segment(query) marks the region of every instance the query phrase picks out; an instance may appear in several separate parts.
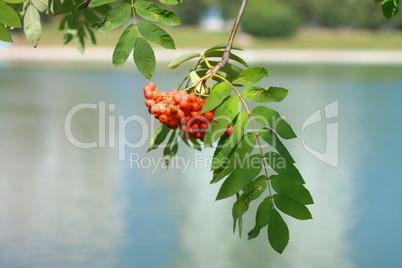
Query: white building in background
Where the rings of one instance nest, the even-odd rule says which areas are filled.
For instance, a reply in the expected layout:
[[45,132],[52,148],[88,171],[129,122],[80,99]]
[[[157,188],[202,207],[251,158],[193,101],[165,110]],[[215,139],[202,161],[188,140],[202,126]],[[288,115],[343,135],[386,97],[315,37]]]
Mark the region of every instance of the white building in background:
[[218,7],[214,6],[215,7],[212,7],[201,17],[200,24],[201,29],[207,31],[212,31],[217,32],[226,30],[226,23],[222,16],[222,12],[221,11]]

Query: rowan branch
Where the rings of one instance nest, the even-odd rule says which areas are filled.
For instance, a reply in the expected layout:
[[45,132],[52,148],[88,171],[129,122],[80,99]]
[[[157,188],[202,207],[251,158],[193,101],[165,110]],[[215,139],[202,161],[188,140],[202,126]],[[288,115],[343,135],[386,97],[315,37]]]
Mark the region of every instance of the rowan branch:
[[248,0],[243,0],[237,16],[232,29],[228,42],[221,60],[211,71],[212,74],[215,74],[227,64],[229,60],[230,55],[234,40],[240,24],[242,16],[243,16],[247,3]]

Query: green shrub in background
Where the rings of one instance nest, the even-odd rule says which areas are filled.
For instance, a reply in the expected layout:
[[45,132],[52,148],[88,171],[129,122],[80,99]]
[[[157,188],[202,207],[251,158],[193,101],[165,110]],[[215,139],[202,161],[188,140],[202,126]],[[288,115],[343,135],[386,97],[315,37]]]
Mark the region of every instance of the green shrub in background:
[[298,15],[292,7],[276,0],[269,1],[265,0],[255,0],[249,2],[247,9],[242,20],[242,30],[252,35],[265,37],[290,36],[296,32],[300,26],[300,22]]

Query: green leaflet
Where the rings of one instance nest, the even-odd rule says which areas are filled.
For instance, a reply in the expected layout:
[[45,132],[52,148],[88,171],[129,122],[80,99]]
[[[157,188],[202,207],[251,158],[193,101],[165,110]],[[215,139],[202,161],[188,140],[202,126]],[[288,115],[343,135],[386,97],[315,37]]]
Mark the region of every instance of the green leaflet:
[[272,213],[274,209],[273,204],[270,197],[266,197],[257,209],[256,218],[256,222],[254,227],[248,234],[248,238],[249,240],[254,238],[258,236],[260,232],[261,229],[268,225],[269,221],[270,223]]
[[303,185],[296,181],[285,176],[279,175],[274,175],[270,177],[271,186],[274,189],[276,193],[284,195],[304,205],[313,204],[314,202],[312,197],[310,193]]
[[178,16],[173,12],[164,8],[161,6],[151,2],[143,1],[136,1],[134,4],[135,9],[138,15],[147,20],[148,20],[161,23],[165,25],[172,26],[178,25],[182,24]]
[[21,24],[20,19],[18,15],[12,8],[2,1],[0,0],[0,15],[1,13],[0,19],[0,23],[8,26],[11,27],[21,28]]
[[48,0],[31,0],[33,5],[35,6],[37,10],[41,12],[45,12],[48,8]]
[[213,158],[211,165],[211,170],[215,170],[222,167],[228,163],[223,163],[222,159],[225,158],[227,159],[231,157],[230,153],[235,147],[241,139],[248,128],[250,121],[247,111],[241,111],[234,120],[233,133],[230,135],[220,139]]
[[292,128],[279,114],[278,112],[267,107],[261,106],[256,106],[252,111],[253,118],[259,123],[262,125],[269,127],[271,129],[275,130],[278,134],[280,136],[285,139],[291,139],[297,137]]
[[202,56],[198,53],[187,53],[189,54],[185,54],[181,56],[180,56],[171,62],[170,62],[166,68],[171,69],[175,69],[183,63],[189,60],[194,58]]
[[271,218],[268,225],[268,239],[273,249],[279,253],[282,254],[282,253],[288,244],[289,240],[289,230],[286,224],[283,219],[279,213],[279,212],[274,209],[273,210],[271,214]]
[[259,130],[258,129],[258,133],[262,139],[276,149],[279,154],[287,160],[285,161],[287,161],[291,163],[296,163],[287,149],[280,140],[274,131],[270,129],[267,128],[263,128]]
[[269,152],[265,154],[265,159],[270,167],[274,170],[280,175],[285,176],[301,184],[305,183],[300,173],[296,167],[291,163],[286,161],[286,159],[274,152]]
[[156,66],[156,62],[154,52],[152,48],[149,44],[144,38],[138,37],[136,40],[134,47],[134,54],[133,52],[134,61],[139,71],[149,80],[151,79],[155,70]]
[[11,34],[10,34],[8,29],[4,25],[0,23],[0,40],[6,42],[13,42],[12,39]]
[[399,9],[399,1],[397,0],[383,0],[382,3],[382,10],[385,17],[389,19],[393,17],[398,13]]
[[231,94],[232,90],[232,88],[230,84],[226,82],[220,82],[222,83],[215,84],[212,91],[206,101],[201,112],[201,113],[205,113],[212,110],[221,104],[224,100],[226,98]]
[[29,5],[27,9],[26,10],[24,17],[24,32],[28,41],[33,47],[37,46],[41,36],[42,29],[40,20],[40,16],[38,11],[33,5]]
[[122,66],[126,61],[134,47],[138,34],[136,27],[133,23],[127,26],[127,27],[120,37],[118,41],[114,50],[112,60],[113,64],[117,67]]
[[[224,51],[216,50],[211,50],[213,51],[209,51],[203,55],[207,58],[210,57],[215,57],[222,58]],[[249,67],[248,66],[245,60],[244,60],[240,57],[232,53],[231,52],[229,57],[230,59],[242,64],[243,65],[247,67]]]
[[94,31],[99,32],[105,32],[110,31],[124,24],[128,19],[131,15],[131,5],[127,3],[123,3],[113,8],[106,13],[105,16],[104,20],[101,22],[96,22],[90,25],[89,28]]
[[[225,43],[221,44],[219,44],[210,48],[209,49],[205,51],[204,55],[214,51],[223,50],[225,50],[227,46],[227,44]],[[235,45],[233,45],[231,49],[234,50],[243,50],[243,49]]]
[[[234,79],[233,78],[239,75],[243,69],[233,64],[229,63],[227,63],[223,68],[219,70],[217,74],[218,74],[223,77],[230,81]],[[205,62],[202,62],[199,67],[205,69],[209,70],[209,68],[206,64]],[[215,66],[219,63],[216,61],[209,61],[209,63],[213,66]]]
[[183,2],[185,0],[159,0],[161,3],[169,5],[175,5]]
[[241,166],[238,166],[228,177],[224,182],[221,187],[215,200],[220,200],[231,196],[237,193],[246,186],[258,175],[261,170],[262,166],[261,155],[252,155],[244,160],[241,164]]
[[249,68],[244,70],[235,78],[234,79],[232,83],[236,85],[243,85],[253,84],[259,82],[264,76],[268,76],[268,73],[266,69],[261,67],[252,67],[254,68]]
[[301,220],[305,220],[312,219],[312,216],[310,212],[306,206],[284,195],[280,194],[276,194],[273,196],[274,202],[276,207],[284,213],[294,218]]
[[118,0],[91,0],[89,6],[93,8],[93,7],[97,7],[103,5],[113,3],[117,1]]
[[165,125],[161,125],[156,131],[154,137],[151,139],[149,147],[147,151],[148,152],[153,150],[157,148],[163,143],[171,129],[169,128]]
[[140,21],[138,24],[138,29],[142,36],[149,41],[160,45],[165,48],[170,49],[175,49],[175,44],[171,36],[165,31],[158,26],[152,23],[145,21]]
[[287,96],[288,90],[283,88],[277,87],[271,87],[267,90],[264,89],[259,87],[252,86],[247,88],[243,90],[242,94],[244,98],[250,101],[259,102],[279,102],[281,101]]
[[231,123],[238,113],[241,107],[241,102],[240,98],[236,95],[232,95],[223,102],[216,110],[214,116],[214,120],[217,122],[211,122],[207,131],[204,137],[204,141],[206,145],[211,145],[220,138],[225,131],[227,126]]
[[267,187],[266,179],[267,178],[263,175],[257,178],[243,189],[243,192],[238,199],[234,204],[232,210],[232,215],[235,222],[239,217],[240,217],[247,211],[249,207],[249,203],[257,198],[264,192]]
[[[245,161],[244,159],[249,156],[255,147],[256,142],[256,138],[253,132],[248,133],[244,134],[240,143],[238,143],[231,153],[231,155],[227,165],[225,165],[220,169],[214,171],[212,183],[216,183],[217,182],[229,174]],[[220,164],[224,164],[225,161]]]
[[172,133],[166,146],[164,149],[163,153],[164,157],[164,162],[167,168],[168,168],[171,158],[175,156],[177,154],[178,148],[178,142],[177,137],[175,129]]

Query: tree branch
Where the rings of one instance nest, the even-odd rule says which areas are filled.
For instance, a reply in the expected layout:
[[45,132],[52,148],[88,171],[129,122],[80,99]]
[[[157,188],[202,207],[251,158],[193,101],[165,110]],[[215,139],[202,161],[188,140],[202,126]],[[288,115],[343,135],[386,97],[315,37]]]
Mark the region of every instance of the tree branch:
[[229,60],[230,55],[234,40],[240,24],[242,16],[243,16],[245,9],[248,0],[243,0],[237,16],[235,21],[226,47],[221,61],[212,69],[211,74],[215,74],[227,64]]

